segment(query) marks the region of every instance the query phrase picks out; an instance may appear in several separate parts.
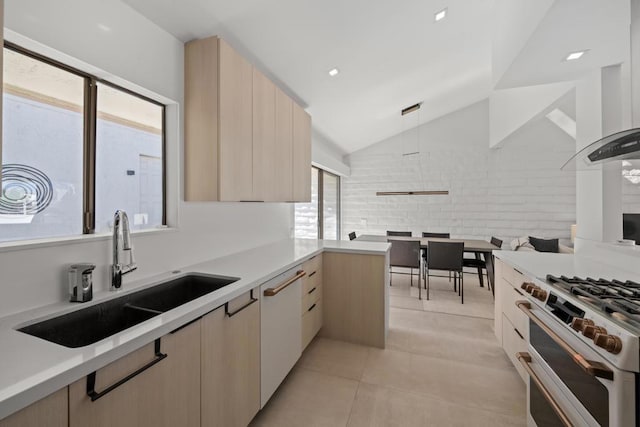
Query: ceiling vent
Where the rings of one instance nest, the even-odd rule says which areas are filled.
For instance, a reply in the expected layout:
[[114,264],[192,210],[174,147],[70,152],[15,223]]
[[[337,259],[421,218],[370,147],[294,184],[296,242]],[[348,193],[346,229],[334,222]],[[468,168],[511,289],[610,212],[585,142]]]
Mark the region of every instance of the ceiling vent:
[[407,107],[402,110],[401,111],[401,115],[403,116],[410,113],[420,109],[421,105],[421,103],[418,103],[411,106]]

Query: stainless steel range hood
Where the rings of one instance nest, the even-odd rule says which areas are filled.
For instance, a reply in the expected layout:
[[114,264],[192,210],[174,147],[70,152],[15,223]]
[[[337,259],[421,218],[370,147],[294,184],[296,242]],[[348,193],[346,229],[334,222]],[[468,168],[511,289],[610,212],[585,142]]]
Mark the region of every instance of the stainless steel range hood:
[[635,128],[609,135],[589,145],[576,154],[568,161],[563,165],[561,169],[566,171],[581,170],[588,170],[590,167],[611,161],[622,160],[640,159],[640,128]]

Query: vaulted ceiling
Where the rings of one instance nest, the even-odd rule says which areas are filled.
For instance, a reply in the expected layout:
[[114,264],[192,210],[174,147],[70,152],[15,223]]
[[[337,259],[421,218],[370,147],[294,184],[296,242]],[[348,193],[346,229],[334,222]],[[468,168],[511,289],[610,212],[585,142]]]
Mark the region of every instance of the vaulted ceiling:
[[[624,60],[624,46],[610,50],[609,46],[621,33],[618,29],[630,0],[404,0],[396,2],[384,0],[122,0],[182,41],[218,34],[223,37],[291,95],[312,115],[314,129],[347,153],[354,151],[461,108],[488,97],[496,86],[500,89],[574,79],[587,69]],[[583,62],[567,65],[559,55],[582,49],[591,49]],[[499,75],[492,75],[492,65],[495,69],[496,36],[506,41]],[[422,108],[409,119],[400,115],[401,109],[422,101]],[[447,15],[443,21],[436,22],[433,15],[447,7]],[[328,71],[336,66],[341,72],[335,77],[330,77]],[[496,24],[506,31],[496,31]]]

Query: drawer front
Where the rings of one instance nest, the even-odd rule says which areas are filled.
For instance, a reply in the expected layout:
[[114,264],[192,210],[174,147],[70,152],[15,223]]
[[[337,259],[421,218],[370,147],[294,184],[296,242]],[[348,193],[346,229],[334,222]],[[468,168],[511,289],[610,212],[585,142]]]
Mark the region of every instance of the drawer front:
[[313,288],[322,282],[322,255],[318,255],[310,259],[305,262],[302,267],[306,274],[303,279],[303,293],[305,294]]
[[509,320],[513,326],[517,328],[522,333],[528,330],[527,326],[528,318],[516,305],[516,301],[523,300],[527,300],[524,296],[524,291],[518,288],[516,288],[507,283],[504,283],[503,302],[502,300],[503,307],[502,309],[504,314]]
[[321,299],[322,295],[322,285],[317,285],[303,295],[302,302],[301,315],[305,315],[311,306],[319,300]]
[[322,324],[322,300],[319,299],[308,308],[306,313],[303,314],[302,319],[302,350],[304,350],[321,328]]
[[521,330],[515,327],[506,316],[503,316],[503,333],[502,331],[503,348],[509,358],[524,382],[526,383],[527,379],[527,374],[521,364],[516,357],[516,353],[521,352],[526,352],[528,347],[524,331]]
[[309,276],[314,272],[320,272],[322,269],[322,255],[320,254],[311,258],[303,263],[303,270],[307,272],[307,276]]
[[309,292],[315,287],[319,287],[322,282],[322,272],[320,269],[319,271],[311,272],[312,276],[307,275],[303,279],[303,296]]
[[519,287],[527,280],[525,276],[516,269],[511,266],[507,264],[503,264],[503,278],[515,287]]

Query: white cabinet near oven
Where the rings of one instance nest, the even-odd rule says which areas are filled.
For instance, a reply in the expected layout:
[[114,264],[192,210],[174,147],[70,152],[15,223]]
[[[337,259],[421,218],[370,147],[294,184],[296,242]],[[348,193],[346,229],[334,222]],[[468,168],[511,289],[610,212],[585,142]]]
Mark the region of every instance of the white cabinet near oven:
[[517,359],[515,354],[527,350],[528,336],[528,320],[525,314],[515,305],[518,300],[525,300],[522,287],[527,281],[526,277],[509,265],[496,258],[495,269],[495,275],[496,289],[494,327],[496,337],[523,380],[526,381],[527,373]]
[[261,409],[266,403],[298,360],[301,354],[301,336],[302,278],[306,273],[299,266],[281,274],[261,285],[260,289],[261,307]]

